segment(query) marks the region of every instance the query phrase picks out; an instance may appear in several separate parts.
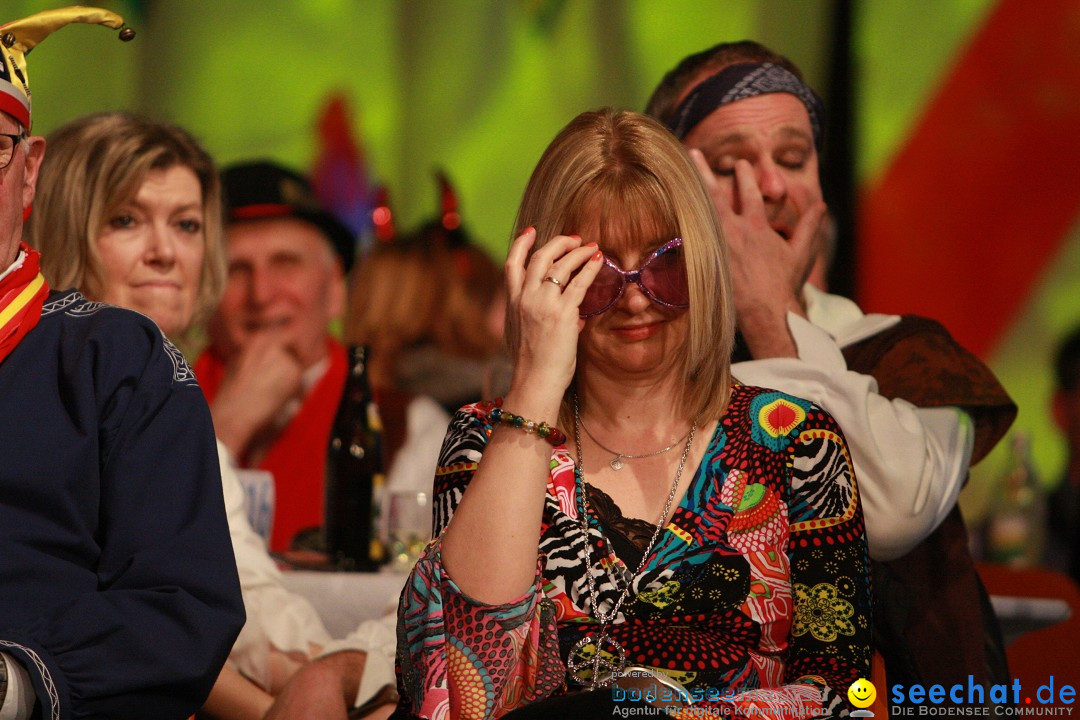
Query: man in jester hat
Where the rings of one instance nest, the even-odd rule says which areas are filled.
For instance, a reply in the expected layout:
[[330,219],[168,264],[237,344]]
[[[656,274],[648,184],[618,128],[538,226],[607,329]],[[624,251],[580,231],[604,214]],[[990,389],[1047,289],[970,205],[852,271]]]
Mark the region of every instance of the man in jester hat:
[[[124,20],[110,11],[75,7],[47,11],[0,26],[0,359],[0,675],[0,718],[185,718],[203,703],[245,618],[225,516],[213,430],[207,405],[184,358],[149,319],[133,312],[91,302],[74,290],[51,291],[39,270],[39,254],[22,241],[23,223],[33,200],[46,140],[30,135],[32,112],[25,55],[49,34],[72,21],[121,28]],[[123,28],[120,38],[129,40],[134,32]]]

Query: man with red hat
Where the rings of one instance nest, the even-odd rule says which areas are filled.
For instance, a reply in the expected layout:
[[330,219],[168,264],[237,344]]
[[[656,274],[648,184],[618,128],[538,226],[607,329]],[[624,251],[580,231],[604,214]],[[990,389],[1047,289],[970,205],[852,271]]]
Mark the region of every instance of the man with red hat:
[[39,269],[39,254],[21,240],[45,147],[45,139],[29,135],[31,112],[25,55],[49,33],[71,22],[97,23],[118,29],[124,22],[112,12],[76,7],[47,11],[0,27],[0,326],[0,559],[3,605],[0,614],[0,718],[37,717],[184,718],[201,706],[243,623],[244,613],[224,510],[212,423],[206,403],[184,358],[149,319],[132,312],[88,301],[75,290],[50,291]]

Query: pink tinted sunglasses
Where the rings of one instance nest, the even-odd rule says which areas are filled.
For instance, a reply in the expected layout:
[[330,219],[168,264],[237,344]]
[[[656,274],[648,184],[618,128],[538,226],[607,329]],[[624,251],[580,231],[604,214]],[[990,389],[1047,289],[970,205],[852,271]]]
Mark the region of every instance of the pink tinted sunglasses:
[[604,312],[614,305],[624,293],[628,282],[634,282],[650,300],[666,307],[685,308],[689,306],[688,284],[681,238],[674,238],[652,253],[635,271],[624,271],[608,258],[604,257],[604,266],[588,289],[579,307],[579,315],[583,318],[591,317]]

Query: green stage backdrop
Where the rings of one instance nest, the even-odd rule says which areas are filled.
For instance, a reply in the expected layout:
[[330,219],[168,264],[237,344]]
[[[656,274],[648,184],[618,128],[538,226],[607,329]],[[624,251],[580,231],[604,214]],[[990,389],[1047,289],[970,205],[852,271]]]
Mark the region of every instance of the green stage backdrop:
[[[605,105],[640,109],[661,75],[683,56],[725,39],[756,38],[786,53],[804,68],[810,82],[821,90],[832,39],[833,2],[805,0],[411,0],[111,0],[101,4],[124,15],[139,33],[134,43],[122,44],[100,28],[67,27],[29,56],[38,132],[44,133],[81,113],[128,108],[178,123],[193,131],[222,163],[263,155],[309,170],[318,152],[316,122],[329,97],[343,95],[352,111],[351,129],[364,151],[370,178],[389,187],[398,225],[407,227],[433,215],[437,200],[431,171],[444,167],[458,187],[465,224],[493,255],[501,258],[520,193],[540,152],[561,126],[581,110]],[[998,11],[1019,0],[860,0],[855,7],[857,169],[861,197],[872,199],[915,138],[930,108]],[[1067,230],[1039,240],[1050,258],[1012,305],[1005,321],[978,347],[1023,406],[1018,425],[1032,432],[1042,475],[1052,481],[1060,471],[1064,451],[1046,413],[1050,383],[1048,361],[1051,345],[1067,328],[1080,322],[1080,244],[1075,219]],[[1032,0],[1021,3],[1038,23],[1046,5],[1046,22],[1076,38],[1080,23],[1080,3]],[[1012,232],[981,237],[969,265],[973,275],[1004,246],[1032,240]],[[7,0],[4,20],[63,4],[59,2]],[[1053,102],[1080,103],[1080,88],[1059,88]],[[953,281],[928,269],[921,280],[931,287]],[[1032,179],[1078,183],[1076,173],[1042,178],[1032,167]],[[993,476],[1001,459],[991,457],[982,473]],[[992,39],[1007,56],[1021,46]],[[905,278],[902,290],[916,297],[923,294]],[[1070,13],[1065,23],[1049,10],[1062,6]],[[888,272],[860,283],[889,284]],[[976,313],[964,327],[977,329],[982,319]],[[1077,148],[1077,133],[1058,141]],[[948,201],[926,211],[949,213]],[[935,317],[951,308],[919,309]],[[1008,213],[1008,204],[997,203],[995,211]],[[905,306],[871,308],[904,312]],[[984,79],[992,92],[995,77]]]

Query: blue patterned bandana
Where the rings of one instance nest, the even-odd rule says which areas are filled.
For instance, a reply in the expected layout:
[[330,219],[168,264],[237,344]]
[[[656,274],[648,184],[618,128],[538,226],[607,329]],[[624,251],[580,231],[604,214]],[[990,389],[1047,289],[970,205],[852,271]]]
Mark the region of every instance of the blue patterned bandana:
[[681,140],[695,127],[717,108],[736,101],[772,93],[791,93],[802,102],[808,111],[816,149],[821,152],[824,132],[824,109],[821,99],[812,89],[787,70],[772,63],[760,63],[745,63],[728,66],[699,84],[678,106],[668,124],[669,129]]

